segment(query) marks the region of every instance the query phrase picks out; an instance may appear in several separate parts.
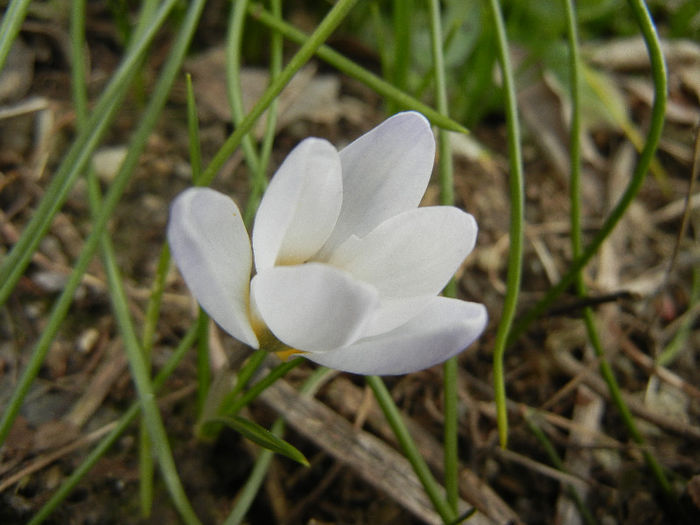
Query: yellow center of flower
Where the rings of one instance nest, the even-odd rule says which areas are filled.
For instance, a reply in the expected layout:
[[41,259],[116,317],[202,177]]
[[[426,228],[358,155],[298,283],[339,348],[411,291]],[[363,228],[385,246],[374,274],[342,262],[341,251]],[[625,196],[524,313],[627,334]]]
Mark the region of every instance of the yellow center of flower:
[[275,337],[273,333],[265,326],[255,327],[256,335],[258,339],[260,348],[271,353],[274,353],[280,360],[285,361],[295,355],[301,355],[307,352],[290,347]]

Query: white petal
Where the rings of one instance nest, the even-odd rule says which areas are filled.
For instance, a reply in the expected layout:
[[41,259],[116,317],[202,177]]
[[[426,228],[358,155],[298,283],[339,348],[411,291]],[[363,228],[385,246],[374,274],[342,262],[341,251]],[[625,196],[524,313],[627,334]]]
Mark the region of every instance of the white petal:
[[362,237],[386,219],[401,212],[418,206],[427,186],[433,167],[435,151],[435,140],[429,123],[421,114],[414,112],[404,112],[393,116],[349,145],[340,152],[343,181],[343,204],[336,227],[320,254],[321,258],[327,256],[333,249],[352,234]]
[[486,308],[480,304],[441,297],[436,297],[432,303],[416,317],[404,325],[385,335],[364,339],[350,346],[323,353],[310,353],[304,356],[321,365],[349,372],[370,375],[392,375],[408,373],[428,368],[444,361],[460,352],[474,341],[483,331],[487,322]]
[[272,179],[259,206],[253,230],[252,242],[257,272],[278,264],[301,264],[310,258],[325,242],[336,224],[342,201],[342,188],[341,165],[337,150],[325,140],[311,138],[303,141],[289,154]]
[[273,334],[281,341],[294,348],[305,351],[324,351],[349,344],[358,339],[373,316],[378,303],[378,293],[373,287],[352,278],[349,274],[324,264],[308,263],[303,265],[274,267],[266,270],[254,277],[251,284],[251,292],[260,315]]
[[362,338],[383,334],[392,330],[404,324],[417,315],[436,298],[433,293],[432,295],[395,299],[380,298],[380,303],[375,315],[370,323],[362,334]]
[[478,227],[472,216],[455,207],[438,206],[413,209],[388,219],[362,239],[351,237],[332,253],[328,263],[347,271],[357,278],[374,285],[383,297],[406,297],[424,295],[436,295],[445,285],[474,246]]
[[225,330],[240,341],[257,348],[258,342],[249,321],[249,285],[252,262],[250,242],[239,211],[235,203],[225,195],[207,188],[191,188],[180,194],[171,205],[167,235],[173,257],[190,290],[206,312]]

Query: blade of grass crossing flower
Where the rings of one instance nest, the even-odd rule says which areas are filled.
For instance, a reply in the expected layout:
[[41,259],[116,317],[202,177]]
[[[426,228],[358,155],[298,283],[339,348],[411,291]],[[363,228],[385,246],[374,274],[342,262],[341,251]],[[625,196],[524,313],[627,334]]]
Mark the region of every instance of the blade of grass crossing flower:
[[186,76],[187,115],[189,144],[190,164],[192,172],[193,183],[196,184],[201,175],[202,167],[200,138],[199,137],[199,128],[195,98],[191,76],[188,72]]
[[[47,519],[70,494],[75,489],[82,479],[106,453],[119,438],[130,426],[140,412],[141,405],[138,401],[133,403],[119,420],[115,428],[106,436],[100,442],[83,461],[63,482],[59,488],[32,518],[27,525],[37,525]],[[153,382],[154,394],[159,391],[196,340],[196,328],[194,325],[185,335],[171,356],[156,376]]]
[[[211,373],[209,359],[209,317],[200,307],[197,322],[198,343],[197,348],[197,416],[201,417],[204,409],[211,382]],[[187,106],[187,114],[190,160],[193,184],[196,185],[201,175],[202,166],[198,119],[195,99],[191,76],[187,73],[186,78]]]
[[[226,49],[227,92],[234,126],[238,126],[245,116],[243,105],[241,79],[241,46],[243,38],[245,17],[248,0],[238,0],[232,6],[229,19]],[[259,165],[259,157],[252,136],[248,133],[243,136],[241,143],[248,166],[252,173],[257,173]]]
[[272,82],[255,105],[221,147],[202,174],[201,185],[209,185],[225,162],[240,144],[242,139],[252,128],[257,120],[301,67],[310,59],[318,48],[340,24],[357,0],[338,0],[307,41],[293,57],[288,64]]
[[377,376],[366,376],[366,381],[372,390],[377,401],[402,448],[405,455],[411,464],[417,476],[424,488],[435,509],[445,523],[450,523],[455,518],[456,514],[444,498],[442,492],[442,487],[437,483],[424,460],[404,423],[401,415],[382,379]]
[[487,0],[496,33],[496,47],[502,74],[508,133],[509,175],[509,192],[511,205],[509,238],[510,242],[504,304],[494,343],[493,370],[499,439],[501,447],[507,447],[508,429],[504,366],[504,357],[507,339],[515,314],[519,295],[522,269],[524,218],[524,185],[522,157],[520,143],[520,129],[517,111],[516,94],[506,33],[498,0]]
[[11,48],[20,30],[30,4],[30,0],[12,0],[6,10],[0,25],[0,71],[2,71]]
[[83,131],[79,133],[64,157],[47,188],[43,197],[18,241],[0,265],[0,305],[4,303],[23,273],[39,243],[48,229],[53,218],[64,202],[70,189],[89,161],[94,150],[114,117],[134,75],[139,61],[158,30],[165,20],[176,0],[166,0],[156,14],[150,24],[130,50],[108,84],[96,105]]
[[640,190],[650,166],[660,139],[664,123],[667,98],[667,79],[666,66],[654,24],[644,2],[640,0],[627,0],[630,4],[646,45],[651,64],[652,75],[654,86],[654,99],[650,124],[643,150],[637,161],[631,180],[601,228],[580,256],[572,262],[567,272],[555,286],[549,289],[542,299],[532,308],[521,317],[512,330],[507,344],[514,342],[527,328],[532,322],[546,312],[557,298],[574,282],[578,274],[598,251],[601,245],[610,234],[624,214]]
[[[275,97],[268,108],[267,119],[261,149],[258,169],[253,175],[248,201],[244,214],[244,223],[250,227],[267,184],[266,174],[271,156],[274,139],[276,135],[277,116],[279,103],[279,99]],[[269,75],[271,83],[280,73],[282,68],[283,48],[282,34],[273,31],[271,35],[271,49]],[[272,16],[278,19],[282,17],[281,0],[272,0],[270,4]]]
[[[413,9],[413,0],[394,0],[392,13],[394,38],[393,53],[390,55],[393,60],[391,66],[391,74],[392,84],[402,91],[407,92],[411,62],[412,34],[412,20],[415,15]],[[400,109],[395,101],[390,99],[388,105],[387,114],[395,114]]]
[[[458,443],[457,377],[458,373],[457,358],[453,357],[443,364],[444,374],[443,386],[444,408],[444,479],[447,501],[455,515],[458,511],[458,466],[459,462]],[[440,0],[430,0],[431,39],[437,104],[437,110],[444,115],[449,115],[443,51],[444,44],[442,33]],[[454,205],[453,162],[448,130],[438,129],[440,200],[442,205]],[[456,284],[453,278],[443,291],[443,296],[456,297]]]
[[[435,125],[448,130],[464,133],[468,133],[467,129],[463,126],[377,76],[356,64],[327,46],[320,46],[316,51],[317,56],[340,71],[363,83],[384,97],[395,102],[398,107],[415,110],[421,113]],[[251,4],[249,11],[254,18],[279,32],[289,39],[300,44],[306,43],[310,37],[282,20],[274,17],[258,4]]]

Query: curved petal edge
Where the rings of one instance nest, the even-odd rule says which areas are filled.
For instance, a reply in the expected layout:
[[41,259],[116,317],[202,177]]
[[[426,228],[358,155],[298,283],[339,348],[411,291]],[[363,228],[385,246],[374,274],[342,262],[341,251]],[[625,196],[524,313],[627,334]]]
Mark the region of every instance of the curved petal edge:
[[171,206],[167,235],[173,258],[191,292],[206,312],[227,332],[237,339],[254,348],[258,348],[258,341],[249,320],[249,283],[252,264],[252,256],[249,238],[237,206],[229,197],[209,188],[190,188],[176,197]]
[[353,373],[368,375],[395,375],[409,373],[425,369],[440,363],[459,353],[476,340],[486,327],[488,318],[485,305],[437,296],[434,301],[418,315],[405,324],[383,335],[362,339],[354,344],[328,352],[306,354],[305,357],[321,365]]

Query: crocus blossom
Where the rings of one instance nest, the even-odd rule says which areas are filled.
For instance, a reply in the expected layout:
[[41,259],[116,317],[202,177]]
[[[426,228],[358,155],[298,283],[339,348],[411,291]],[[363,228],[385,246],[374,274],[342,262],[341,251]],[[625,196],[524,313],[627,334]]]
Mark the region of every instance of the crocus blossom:
[[338,152],[329,142],[316,138],[305,139],[290,153],[271,180],[257,211],[250,241],[237,205],[227,196],[208,188],[190,188],[173,200],[167,233],[173,257],[189,288],[204,310],[227,332],[247,345],[285,354],[298,353],[321,365],[359,374],[400,374],[420,370],[444,361],[470,345],[482,332],[488,319],[484,305],[437,296],[474,246],[478,228],[472,216],[453,206],[417,207],[429,182],[435,155],[435,140],[427,119],[414,111],[393,116]]

